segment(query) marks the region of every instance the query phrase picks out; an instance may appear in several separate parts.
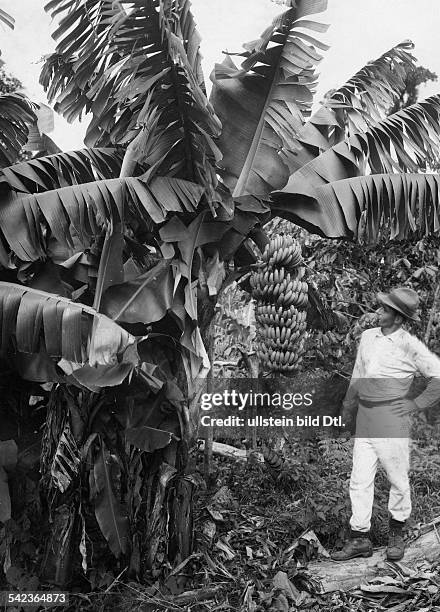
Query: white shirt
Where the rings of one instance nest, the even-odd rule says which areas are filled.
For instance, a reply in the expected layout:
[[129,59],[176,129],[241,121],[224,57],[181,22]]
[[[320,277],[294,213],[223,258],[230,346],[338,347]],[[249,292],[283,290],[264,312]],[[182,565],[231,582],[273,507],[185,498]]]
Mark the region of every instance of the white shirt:
[[383,334],[380,327],[367,330],[362,333],[350,386],[343,404],[348,405],[357,402],[357,398],[372,401],[380,401],[404,398],[408,392],[415,374],[419,373],[425,377],[432,379],[425,390],[415,401],[420,408],[426,408],[440,400],[440,359],[434,354],[418,339],[405,330],[401,328],[388,335]]

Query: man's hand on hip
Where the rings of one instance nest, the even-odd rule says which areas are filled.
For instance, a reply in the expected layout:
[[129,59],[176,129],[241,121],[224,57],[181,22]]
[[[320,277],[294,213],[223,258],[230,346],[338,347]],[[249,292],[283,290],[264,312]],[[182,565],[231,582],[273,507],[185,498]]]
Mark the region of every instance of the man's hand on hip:
[[403,399],[393,403],[391,410],[399,416],[406,416],[410,414],[419,410],[418,406],[413,400],[407,399]]

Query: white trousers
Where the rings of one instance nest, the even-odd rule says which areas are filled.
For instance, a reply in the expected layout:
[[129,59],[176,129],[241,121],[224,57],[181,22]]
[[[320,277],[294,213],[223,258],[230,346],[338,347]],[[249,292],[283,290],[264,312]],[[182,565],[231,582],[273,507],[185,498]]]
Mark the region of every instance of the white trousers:
[[391,486],[389,497],[388,509],[392,517],[398,521],[405,521],[411,514],[411,501],[409,480],[408,476],[409,468],[410,441],[408,437],[393,437],[387,438],[356,438],[354,443],[352,472],[350,482],[350,495],[352,507],[352,515],[350,521],[351,529],[365,533],[370,530],[371,520],[374,498],[374,480],[379,462],[384,468]]

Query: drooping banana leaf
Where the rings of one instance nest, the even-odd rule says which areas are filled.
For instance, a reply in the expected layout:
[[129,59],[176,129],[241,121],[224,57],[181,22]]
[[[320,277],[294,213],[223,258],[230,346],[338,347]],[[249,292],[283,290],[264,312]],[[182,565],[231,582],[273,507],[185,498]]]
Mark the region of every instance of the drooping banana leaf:
[[223,157],[220,165],[222,178],[235,197],[251,194],[262,195],[283,187],[287,181],[289,172],[286,162],[286,153],[295,149],[296,134],[303,124],[303,116],[310,113],[316,79],[314,67],[323,57],[316,52],[314,40],[311,45],[302,30],[318,29],[325,32],[326,26],[300,18],[326,9],[327,0],[299,0],[294,7],[280,15],[259,39],[245,45],[245,59],[240,68],[236,67],[228,55],[222,64],[217,64],[212,75],[213,87],[210,100],[222,123],[223,129],[219,144]]
[[[38,364],[45,368],[45,377],[51,368],[55,374],[55,364],[59,369],[55,381],[59,382],[59,375],[81,377],[81,371],[85,368],[95,373],[94,387],[105,386],[112,384],[120,384],[139,362],[136,348],[137,340],[109,318],[96,312],[93,308],[56,295],[5,282],[0,282],[1,332],[0,357],[5,358],[18,355],[41,357],[40,361],[21,361],[22,366],[28,365],[29,369],[20,372],[24,378],[37,381],[54,379],[38,376]],[[111,374],[110,378],[106,379],[106,374]]]
[[[92,112],[93,118],[88,128],[85,141],[88,146],[106,146],[117,143],[127,144],[136,136],[145,119],[144,112],[157,109],[157,124],[150,134],[152,142],[159,137],[167,143],[167,154],[156,169],[159,174],[169,174],[197,182],[205,188],[208,200],[215,201],[217,180],[214,166],[219,154],[213,138],[219,134],[220,124],[206,98],[200,66],[199,42],[188,0],[177,0],[171,3],[164,0],[136,0],[128,4],[106,0],[90,0],[86,3],[52,0],[46,7],[53,17],[59,19],[59,26],[53,35],[58,42],[55,53],[47,58],[40,79],[51,101],[57,99],[55,109],[71,121],[84,112]],[[144,108],[147,100],[149,109]]]
[[[413,49],[414,45],[411,41],[407,40],[391,48],[376,60],[369,62],[362,68],[341,87],[330,94],[324,102],[323,107],[334,111],[334,115],[347,126],[347,134],[364,129],[385,117],[396,100],[406,87],[406,77],[409,71],[414,70],[416,61],[409,51]],[[314,118],[320,118],[319,110]]]
[[342,86],[335,90],[329,92],[321,106],[298,133],[296,140],[297,146],[293,154],[288,154],[287,161],[291,174],[319,155],[323,151],[350,137],[355,132],[364,131],[384,118],[389,110],[405,88],[405,77],[415,66],[415,59],[409,52],[414,46],[410,40],[397,45],[386,52],[376,60],[370,62],[362,68]]
[[369,243],[375,243],[383,236],[393,239],[404,239],[416,232],[423,236],[440,231],[440,174],[421,174],[403,173],[401,174],[377,174],[339,180],[320,186],[315,190],[315,199],[307,198],[301,206],[301,197],[293,212],[288,212],[286,207],[284,216],[303,226],[325,237],[334,238],[348,237],[360,239]]
[[16,93],[0,94],[0,168],[11,165],[16,162],[20,151],[27,141],[29,129],[29,125],[36,121],[36,116],[34,112],[35,106],[23,94],[15,92]]
[[[373,126],[366,132],[368,139],[368,153],[364,154],[368,159],[368,165],[371,172],[376,173],[399,171],[418,172],[429,167],[429,162],[434,163],[439,159],[440,141],[440,94],[437,94],[394,113]],[[348,144],[355,146],[354,142],[350,139]],[[362,139],[359,144],[365,148]]]
[[124,151],[110,148],[96,149],[82,149],[77,151],[63,152],[18,163],[12,166],[3,168],[0,173],[0,183],[7,183],[15,192],[32,193],[47,191],[67,186],[112,178],[119,176]]
[[100,234],[109,222],[118,223],[124,220],[122,212],[126,208],[125,221],[138,224],[143,221],[150,225],[163,223],[170,212],[194,211],[199,203],[203,190],[200,186],[180,179],[164,177],[156,177],[147,183],[141,179],[129,177],[124,179],[110,179],[66,187],[38,194],[15,197],[11,194],[0,204],[0,226],[10,250],[24,261],[34,261],[45,256],[47,249],[47,227],[55,239],[60,243],[81,251],[90,245],[92,238]]
[[[355,133],[347,140],[333,146],[292,174],[287,185],[282,191],[272,194],[273,202],[273,211],[282,216],[290,215],[299,224],[305,223],[309,224],[312,217],[316,223],[318,216],[322,221],[322,226],[318,226],[326,234],[329,224],[334,222],[333,216],[324,221],[326,214],[330,214],[329,209],[317,210],[317,191],[328,184],[368,173],[418,172],[420,168],[426,167],[426,161],[438,159],[438,153],[440,145],[440,95],[436,95],[401,110],[373,125],[364,132]],[[306,211],[309,205],[310,214]]]

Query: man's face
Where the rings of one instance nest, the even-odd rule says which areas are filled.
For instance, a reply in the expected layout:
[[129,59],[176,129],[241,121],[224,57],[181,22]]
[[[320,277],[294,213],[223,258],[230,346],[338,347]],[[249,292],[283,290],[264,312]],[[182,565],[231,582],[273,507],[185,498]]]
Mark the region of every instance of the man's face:
[[395,320],[398,315],[394,310],[385,304],[381,304],[381,305],[378,311],[379,318],[378,323],[380,327],[392,327],[396,322]]

